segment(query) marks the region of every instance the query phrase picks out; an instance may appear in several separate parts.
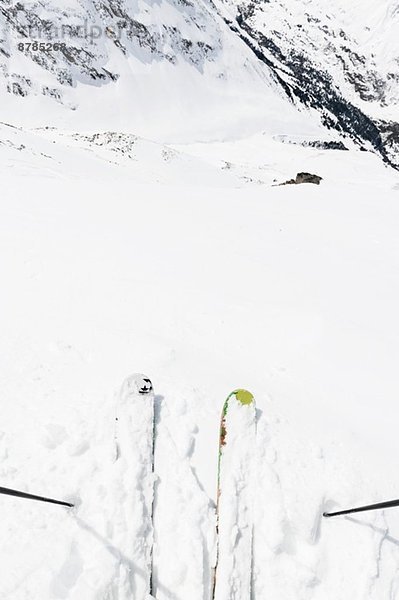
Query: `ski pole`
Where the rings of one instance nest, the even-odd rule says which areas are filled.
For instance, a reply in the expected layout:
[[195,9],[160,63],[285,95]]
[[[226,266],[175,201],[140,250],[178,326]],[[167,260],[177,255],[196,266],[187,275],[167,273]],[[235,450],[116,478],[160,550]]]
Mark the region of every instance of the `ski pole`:
[[74,504],[63,501],[53,499],[41,496],[31,494],[7,488],[0,487],[0,494],[13,496],[22,498],[27,499],[40,501],[69,507],[73,507]]
[[324,512],[323,516],[328,518],[338,516],[350,514],[367,511],[378,510],[395,507],[399,507],[399,500],[393,500],[391,501],[383,502],[375,504],[363,506],[361,507],[348,509],[330,513]]

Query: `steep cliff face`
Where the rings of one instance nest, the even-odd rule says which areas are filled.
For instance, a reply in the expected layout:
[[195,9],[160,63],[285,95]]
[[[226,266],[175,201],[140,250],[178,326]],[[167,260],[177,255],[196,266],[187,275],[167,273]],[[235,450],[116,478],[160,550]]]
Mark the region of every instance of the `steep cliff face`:
[[396,43],[386,45],[386,39],[394,40],[394,22],[399,14],[397,2],[378,3],[369,0],[368,5],[353,3],[348,12],[340,0],[310,2],[303,0],[288,2],[277,0],[246,0],[239,2],[232,0],[221,0],[226,22],[230,27],[274,73],[281,86],[293,101],[319,110],[326,128],[337,130],[353,139],[364,148],[376,151],[389,163],[398,166],[399,139],[395,122],[399,115],[399,50]]
[[398,167],[399,75],[399,50],[395,32],[399,24],[399,5],[397,0],[355,0],[349,8],[342,0],[241,0],[133,0],[59,0],[52,2],[3,0],[0,10],[0,79],[2,103],[8,119],[15,105],[21,117],[34,97],[35,115],[50,121],[58,114],[64,123],[75,121],[94,127],[130,128],[153,136],[168,120],[170,129],[184,126],[195,138],[201,128],[215,131],[219,135],[237,135],[240,131],[269,129],[275,134],[284,120],[294,123],[291,133],[318,131],[320,121],[325,129],[324,137],[334,144],[354,143],[362,148],[376,152],[389,164]]
[[[187,1],[168,1],[161,6],[150,2],[133,3],[120,0],[81,1],[46,3],[36,1],[25,3],[6,0],[1,9],[4,30],[9,32],[8,40],[3,36],[1,48],[2,55],[13,63],[15,58],[15,44],[23,42],[57,42],[66,44],[56,53],[51,49],[39,52],[31,48],[22,50],[24,57],[53,74],[57,84],[73,86],[79,81],[88,84],[102,84],[117,80],[120,73],[107,68],[113,51],[117,51],[121,58],[135,57],[148,62],[155,60],[176,64],[179,58],[199,70],[203,70],[205,62],[215,60],[221,49],[220,32],[208,11]],[[10,92],[25,96],[34,82],[18,82],[18,74],[10,67]]]

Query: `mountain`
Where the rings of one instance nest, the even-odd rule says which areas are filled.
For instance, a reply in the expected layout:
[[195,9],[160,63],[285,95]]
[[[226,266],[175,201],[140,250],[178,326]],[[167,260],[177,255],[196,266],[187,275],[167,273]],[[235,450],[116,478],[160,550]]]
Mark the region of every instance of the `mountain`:
[[[235,137],[264,130],[283,137],[300,134],[300,143],[324,143],[325,147],[342,148],[354,145],[378,153],[386,163],[398,167],[399,129],[399,53],[395,33],[399,17],[398,1],[353,2],[349,8],[340,0],[294,1],[260,0],[166,0],[161,3],[115,0],[77,0],[23,3],[4,0],[0,9],[0,43],[3,119],[22,123],[51,124],[80,128],[125,130],[164,141],[186,141]],[[19,45],[34,42],[63,42],[61,49],[36,50]]]
[[303,0],[292,2],[248,0],[238,3],[233,0],[221,0],[226,9],[225,19],[234,33],[239,36],[272,71],[289,98],[296,102],[318,110],[326,127],[340,131],[344,136],[355,140],[363,148],[376,150],[388,163],[398,166],[399,132],[398,122],[399,112],[399,50],[397,43],[387,45],[386,28],[388,23],[388,40],[394,41],[395,20],[399,20],[399,4],[395,2],[376,3],[371,0],[366,8],[363,3],[352,3],[349,12],[339,0],[310,2]]
[[[8,119],[18,117],[23,123],[50,124],[123,130],[158,139],[164,135],[173,139],[223,137],[227,135],[257,131],[268,125],[277,132],[272,122],[309,121],[307,116],[300,117],[274,82],[270,72],[230,30],[212,4],[174,0],[159,3],[118,0],[98,2],[72,0],[67,3],[34,2],[27,4],[7,2],[1,8],[3,31],[1,49],[4,90],[8,92],[3,107]],[[51,39],[66,44],[57,51],[18,50],[18,44],[31,41],[47,41]]]

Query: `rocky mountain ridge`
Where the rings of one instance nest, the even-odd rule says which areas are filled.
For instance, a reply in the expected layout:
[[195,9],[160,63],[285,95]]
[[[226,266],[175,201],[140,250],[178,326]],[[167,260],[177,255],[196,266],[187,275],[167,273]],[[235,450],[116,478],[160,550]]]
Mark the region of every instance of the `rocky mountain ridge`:
[[[148,104],[148,118],[151,118],[150,97],[152,102],[161,77],[171,87],[192,88],[193,97],[204,89],[217,89],[222,108],[227,90],[233,96],[255,89],[259,99],[264,95],[265,112],[274,95],[283,109],[291,104],[299,111],[311,113],[333,137],[333,144],[355,143],[358,147],[378,153],[387,164],[399,168],[399,51],[386,42],[394,36],[394,23],[399,21],[399,6],[396,0],[379,3],[378,17],[372,17],[378,2],[369,0],[355,26],[353,16],[338,2],[297,0],[289,2],[273,0],[164,0],[160,3],[119,0],[71,0],[54,3],[33,1],[26,3],[3,0],[0,9],[0,82],[3,94],[29,101],[29,97],[46,97],[67,111],[79,111],[83,95],[98,106],[111,89],[126,104],[131,88],[123,88],[123,81],[132,81],[139,89],[144,110]],[[172,102],[179,99],[177,89]],[[184,97],[181,104],[189,104]]]

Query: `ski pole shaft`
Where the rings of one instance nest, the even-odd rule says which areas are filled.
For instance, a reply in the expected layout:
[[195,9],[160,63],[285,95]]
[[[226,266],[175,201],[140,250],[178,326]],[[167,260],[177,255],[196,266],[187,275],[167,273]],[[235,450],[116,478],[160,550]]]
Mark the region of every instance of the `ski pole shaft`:
[[361,512],[376,510],[380,510],[388,508],[399,507],[399,500],[393,500],[391,501],[383,502],[375,504],[363,506],[361,507],[348,509],[330,513],[324,512],[323,516],[328,518],[330,517],[346,515]]
[[13,496],[21,498],[39,501],[49,503],[60,505],[73,508],[74,504],[41,496],[35,495],[20,491],[2,487],[0,487],[0,494]]

